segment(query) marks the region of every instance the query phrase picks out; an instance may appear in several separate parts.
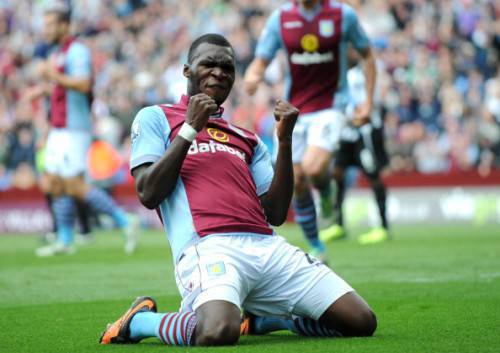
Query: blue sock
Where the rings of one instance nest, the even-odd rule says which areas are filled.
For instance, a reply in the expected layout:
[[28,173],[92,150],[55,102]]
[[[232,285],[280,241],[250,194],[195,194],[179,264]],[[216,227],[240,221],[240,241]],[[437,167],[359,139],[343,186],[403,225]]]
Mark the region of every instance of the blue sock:
[[118,207],[116,203],[109,194],[100,189],[96,188],[92,188],[85,196],[85,200],[87,201],[91,208],[100,213],[106,214],[112,217],[116,224],[119,228],[123,228],[127,226],[128,222],[126,214],[124,210]]
[[66,196],[62,196],[57,198],[53,199],[52,207],[54,214],[55,220],[57,228],[58,241],[66,245],[70,245],[73,241],[73,226],[75,218],[75,203],[72,197]]
[[326,250],[324,244],[319,240],[318,235],[318,231],[316,215],[316,211],[314,203],[312,196],[309,191],[306,196],[301,198],[294,198],[292,203],[293,209],[295,213],[295,220],[299,225],[304,233],[308,241],[313,248],[316,248],[322,251]]
[[254,334],[261,335],[276,331],[284,330],[288,330],[292,332],[303,336],[320,337],[339,337],[342,335],[338,332],[330,329],[321,324],[320,322],[312,319],[301,317],[295,317],[294,320],[275,317],[255,317],[254,326]]
[[159,326],[164,315],[162,314],[151,312],[139,312],[134,315],[130,324],[130,338],[137,341],[145,338],[154,337],[158,337]]
[[132,319],[130,325],[130,338],[133,340],[139,340],[150,337],[158,337],[163,343],[168,345],[185,346],[191,345],[192,338],[196,325],[196,314],[193,312],[171,313],[138,312]]
[[293,321],[289,319],[280,318],[276,317],[255,317],[254,325],[253,329],[255,330],[252,333],[259,335],[263,335],[271,332],[283,330],[292,330],[293,325]]

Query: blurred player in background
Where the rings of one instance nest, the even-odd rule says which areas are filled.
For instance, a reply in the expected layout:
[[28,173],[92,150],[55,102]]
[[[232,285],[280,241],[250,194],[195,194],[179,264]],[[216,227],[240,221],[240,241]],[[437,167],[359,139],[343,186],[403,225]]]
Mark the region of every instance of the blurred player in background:
[[255,56],[245,75],[244,81],[247,92],[253,95],[264,76],[265,70],[281,47],[287,54],[288,70],[285,98],[300,109],[300,116],[294,132],[293,147],[293,156],[295,183],[293,206],[296,221],[301,227],[312,248],[310,253],[324,261],[326,249],[318,237],[317,214],[310,184],[319,190],[320,200],[320,217],[327,232],[334,228],[329,169],[334,150],[339,142],[340,132],[345,123],[344,110],[349,101],[349,97],[346,74],[348,68],[347,49],[349,44],[359,52],[364,62],[364,72],[366,79],[366,99],[356,111],[355,119],[362,121],[368,120],[372,110],[374,85],[376,74],[375,62],[368,38],[360,25],[356,14],[350,6],[335,1],[325,0],[297,0],[283,5],[272,13],[268,20],[257,45]]
[[[334,208],[334,225],[328,230],[320,232],[320,239],[326,242],[346,236],[342,208],[346,190],[345,175],[345,169],[352,166],[360,168],[369,182],[374,194],[380,217],[381,225],[362,235],[358,239],[361,244],[370,244],[388,240],[388,224],[386,212],[386,203],[387,193],[386,188],[380,176],[380,172],[389,163],[384,144],[384,133],[383,120],[379,109],[374,109],[370,121],[366,122],[353,119],[342,129],[339,148],[335,154],[333,176],[336,186]],[[351,118],[356,116],[356,110],[366,101],[365,80],[362,69],[359,64],[348,70],[348,83],[351,100],[346,111],[346,115]],[[350,57],[355,63],[359,61],[355,53],[351,52]]]
[[[266,147],[257,135],[228,123],[222,116],[224,110],[220,106],[231,92],[235,78],[235,53],[230,43],[220,35],[208,34],[200,37],[191,44],[183,73],[188,80],[187,94],[175,105],[165,104],[143,108],[137,115],[132,126],[132,150],[130,166],[140,200],[149,209],[159,208],[173,253],[177,285],[182,297],[181,311],[173,313],[157,313],[157,304],[151,297],[139,297],[122,317],[107,327],[100,340],[101,344],[120,343],[136,343],[148,337],[156,337],[167,345],[221,345],[237,343],[241,333],[262,333],[278,329],[287,329],[307,337],[371,336],[376,328],[376,318],[366,302],[343,280],[325,265],[287,242],[273,231],[270,225],[280,225],[285,221],[293,192],[292,133],[299,111],[289,103],[279,100],[274,109],[278,147],[275,172]],[[241,308],[260,316],[258,331],[241,328]]]
[[[50,123],[51,127],[47,141],[45,153],[45,165],[48,181],[48,190],[52,196],[52,207],[57,227],[57,242],[37,249],[36,254],[42,257],[73,252],[73,229],[75,217],[75,199],[84,201],[97,212],[108,214],[125,233],[126,240],[125,249],[127,253],[133,252],[137,242],[137,221],[128,216],[106,192],[86,184],[84,177],[87,164],[87,152],[91,142],[92,127],[91,118],[92,86],[93,82],[90,50],[70,34],[70,10],[64,3],[55,3],[44,12],[44,35],[49,43],[56,45],[56,49],[44,63],[40,64],[40,76],[52,84],[50,111]],[[39,90],[39,95],[47,93],[46,84],[42,83]]]

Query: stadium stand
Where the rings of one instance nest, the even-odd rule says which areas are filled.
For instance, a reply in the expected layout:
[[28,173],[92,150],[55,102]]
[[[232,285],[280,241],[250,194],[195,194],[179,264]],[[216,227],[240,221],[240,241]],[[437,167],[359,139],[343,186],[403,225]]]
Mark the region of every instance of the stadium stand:
[[[360,2],[359,15],[375,46],[380,63],[380,104],[385,119],[386,143],[390,156],[390,172],[444,173],[475,170],[484,177],[500,167],[500,5],[498,1],[447,0],[438,2],[421,0],[366,0]],[[72,0],[71,4],[75,32],[92,50],[95,75],[93,114],[96,121],[96,136],[112,143],[128,161],[129,129],[132,118],[142,106],[155,103],[176,101],[186,83],[179,70],[186,57],[184,50],[193,38],[204,32],[219,32],[225,34],[236,49],[239,79],[252,58],[255,42],[267,16],[281,1],[251,0],[224,1],[208,0],[199,1],[125,0],[118,1]],[[7,0],[0,3],[0,191],[13,187],[27,189],[36,184],[36,149],[42,144],[46,130],[47,102],[43,100],[29,102],[30,89],[37,80],[37,64],[46,54],[48,49],[43,40],[41,24],[43,9],[50,1]],[[241,91],[236,91],[226,105],[239,124],[256,131],[270,144],[273,120],[269,111],[270,104],[282,91],[282,66],[279,61],[268,70],[266,77],[274,86],[263,87],[255,97],[249,98]],[[125,182],[130,179],[122,172],[119,182]]]

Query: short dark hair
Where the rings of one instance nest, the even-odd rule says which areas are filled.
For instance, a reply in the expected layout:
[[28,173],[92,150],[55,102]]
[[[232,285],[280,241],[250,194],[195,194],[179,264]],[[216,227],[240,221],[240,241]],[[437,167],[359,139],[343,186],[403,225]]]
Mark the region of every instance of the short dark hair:
[[71,11],[69,7],[65,3],[59,2],[57,2],[49,6],[45,9],[44,14],[55,14],[57,17],[59,22],[70,23],[71,21]]
[[234,53],[234,49],[227,39],[223,36],[219,34],[212,33],[208,33],[201,36],[194,40],[189,49],[188,54],[188,63],[191,63],[194,58],[194,54],[197,47],[203,43],[207,43],[225,47],[229,47]]

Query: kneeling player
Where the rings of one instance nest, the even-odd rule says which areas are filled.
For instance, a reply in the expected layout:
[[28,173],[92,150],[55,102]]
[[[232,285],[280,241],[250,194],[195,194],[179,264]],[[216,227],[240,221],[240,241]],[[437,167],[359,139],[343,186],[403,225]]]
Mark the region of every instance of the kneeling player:
[[[141,202],[150,209],[159,208],[174,256],[176,282],[182,297],[181,311],[173,313],[157,313],[157,304],[151,297],[139,297],[124,315],[106,329],[101,338],[100,343],[136,343],[147,337],[156,337],[168,345],[223,345],[236,343],[240,336],[242,308],[259,316],[273,317],[267,331],[286,327],[299,334],[313,336],[371,336],[376,328],[376,319],[369,306],[350,286],[327,267],[298,248],[289,244],[272,230],[271,225],[281,225],[285,220],[293,192],[293,174],[291,152],[292,133],[299,111],[287,102],[278,101],[275,112],[279,149],[274,172],[267,148],[255,134],[235,126],[222,119],[223,110],[220,106],[229,94],[235,80],[235,63],[234,50],[224,37],[210,33],[195,40],[190,48],[184,74],[188,80],[188,96],[183,96],[179,104],[148,107],[139,112],[132,129],[132,145],[131,168]],[[195,140],[198,148],[190,148]]]

